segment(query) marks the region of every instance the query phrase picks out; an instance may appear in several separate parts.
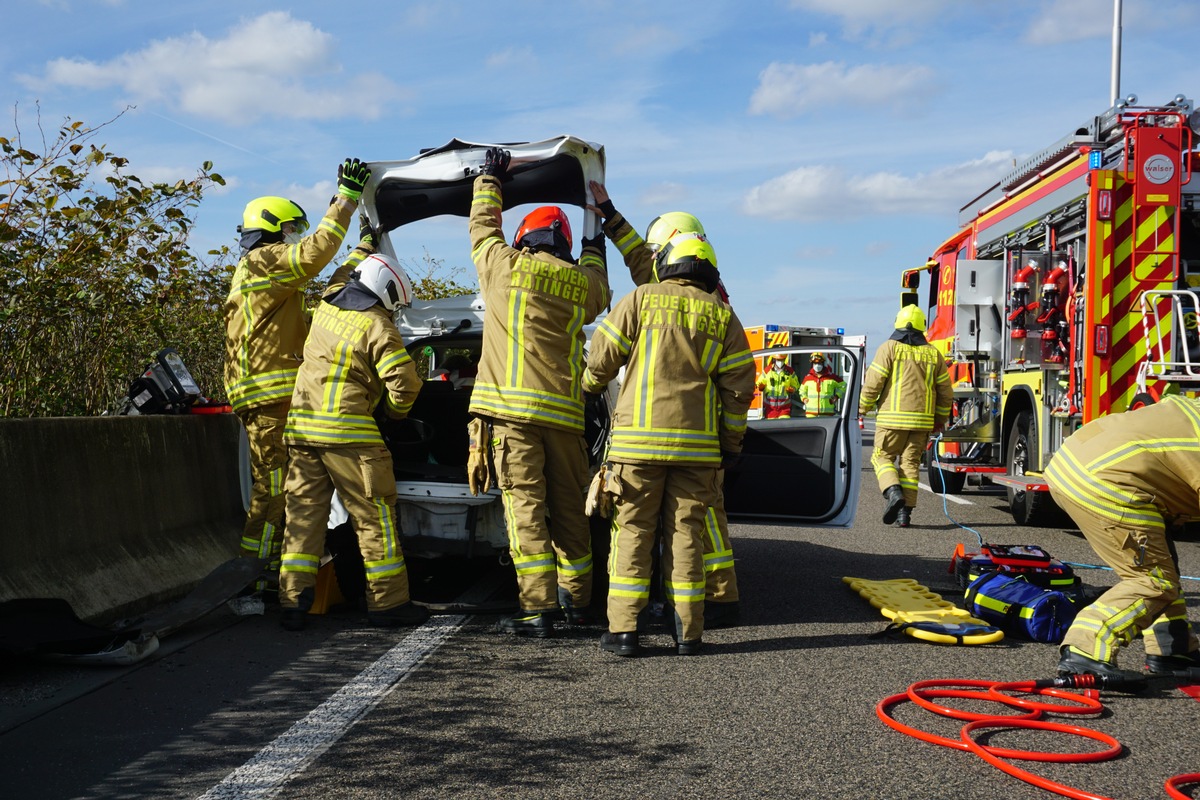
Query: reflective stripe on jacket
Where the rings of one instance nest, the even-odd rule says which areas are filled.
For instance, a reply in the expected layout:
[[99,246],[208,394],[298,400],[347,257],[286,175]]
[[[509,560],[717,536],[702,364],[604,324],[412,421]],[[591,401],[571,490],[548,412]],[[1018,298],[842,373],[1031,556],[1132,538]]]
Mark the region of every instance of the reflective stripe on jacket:
[[1152,528],[1163,527],[1165,519],[1200,516],[1200,402],[1182,397],[1166,397],[1159,403],[1130,412],[1110,414],[1091,421],[1067,438],[1052,458],[1044,474],[1046,481],[1059,491],[1095,513],[1119,523]]
[[609,456],[617,462],[718,465],[722,452],[739,453],[746,426],[746,414],[754,389],[754,366],[743,327],[729,306],[691,281],[674,279],[642,285],[621,300],[596,330],[583,381],[588,391],[601,391],[626,366],[614,414]]
[[890,338],[881,345],[867,371],[859,406],[860,413],[865,414],[878,406],[877,426],[898,430],[932,430],[937,422],[945,422],[949,417],[953,395],[948,373],[941,352],[929,345],[911,345]]
[[289,444],[330,447],[341,446],[384,445],[373,412],[385,393],[388,416],[401,419],[408,414],[422,384],[390,313],[379,305],[360,311],[339,308],[323,300],[315,311],[285,430],[285,441]]
[[472,252],[486,309],[481,358],[469,409],[473,414],[579,432],[583,432],[584,406],[580,380],[584,365],[585,325],[593,321],[610,301],[606,266],[599,250],[585,247],[576,266],[547,253],[516,249],[505,243],[501,226],[502,195],[499,180],[483,174],[476,179],[470,219]]
[[800,385],[800,396],[804,404],[806,417],[835,414],[837,410],[837,402],[844,397],[846,383],[834,374],[820,374],[810,371]]
[[291,399],[308,329],[304,300],[305,284],[323,270],[337,254],[356,205],[339,197],[330,207],[314,231],[295,245],[279,243],[259,246],[242,257],[234,272],[224,310],[226,325],[226,354],[224,368],[224,384],[229,401],[236,411]]

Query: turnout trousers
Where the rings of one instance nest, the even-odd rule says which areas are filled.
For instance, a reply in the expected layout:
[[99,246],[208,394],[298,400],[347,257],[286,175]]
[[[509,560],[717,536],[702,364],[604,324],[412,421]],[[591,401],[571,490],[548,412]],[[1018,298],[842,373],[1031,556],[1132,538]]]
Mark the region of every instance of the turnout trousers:
[[723,470],[717,474],[718,492],[716,502],[706,511],[704,519],[704,530],[705,550],[703,557],[706,579],[705,602],[724,603],[739,601],[739,594],[732,547],[729,535],[728,521],[725,509],[723,488],[724,474]]
[[572,607],[582,609],[590,606],[593,580],[590,527],[584,512],[585,495],[591,479],[585,441],[581,434],[542,426],[492,419],[492,445],[497,483],[502,492],[510,550],[516,573],[521,611],[531,612],[555,611],[560,607],[559,593],[569,596]]
[[656,533],[661,519],[663,529],[662,568],[666,602],[674,612],[675,635],[678,641],[701,640],[704,625],[706,520],[718,498],[717,469],[713,467],[638,464],[616,462],[611,465],[620,485],[614,501],[614,516],[608,568],[609,579],[608,614],[610,633],[636,632],[639,612],[648,604]]
[[269,571],[278,571],[285,515],[285,484],[288,462],[288,449],[282,438],[291,401],[286,401],[239,411],[238,416],[245,427],[248,439],[252,485],[249,506],[240,545],[241,556],[245,557],[269,559]]
[[395,512],[396,490],[391,455],[383,446],[339,447],[315,447],[292,445],[287,484],[287,506],[288,524],[284,542],[280,578],[280,604],[284,609],[301,607],[301,592],[315,585],[321,556],[324,550],[332,494],[335,488],[352,521],[363,557],[366,576],[366,598],[369,611],[385,611],[410,601],[410,592],[406,564],[400,544],[400,532]]
[[871,461],[877,478],[880,491],[885,493],[889,487],[899,484],[903,492],[906,506],[914,509],[917,503],[920,463],[931,432],[927,430],[908,430],[877,427]]
[[1147,655],[1182,655],[1200,649],[1200,642],[1188,621],[1177,560],[1173,556],[1165,527],[1115,523],[1110,519],[1098,515],[1061,493],[1050,484],[1051,496],[1072,518],[1096,553],[1121,580],[1077,614],[1062,643],[1096,660],[1114,663],[1118,650],[1141,633]]

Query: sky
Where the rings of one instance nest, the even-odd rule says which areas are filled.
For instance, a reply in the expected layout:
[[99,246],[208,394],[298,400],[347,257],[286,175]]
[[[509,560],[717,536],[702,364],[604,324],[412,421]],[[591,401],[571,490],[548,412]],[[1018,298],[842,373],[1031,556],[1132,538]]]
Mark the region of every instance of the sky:
[[[96,140],[130,161],[129,171],[148,181],[188,179],[208,160],[228,184],[210,191],[194,214],[193,248],[200,254],[235,240],[243,206],[259,195],[289,196],[317,218],[334,192],[337,166],[344,158],[399,161],[456,138],[478,142],[536,141],[567,133],[605,147],[607,188],[616,206],[641,232],[657,214],[678,210],[695,213],[709,234],[735,310],[744,325],[781,324],[839,327],[868,337],[869,353],[890,334],[899,301],[900,271],[919,265],[957,229],[957,212],[1022,158],[1055,142],[1112,105],[1113,0],[631,0],[460,2],[146,2],[142,0],[24,0],[5,9],[7,35],[0,42],[1,136],[37,136],[38,117],[50,134],[67,118],[94,126],[115,119]],[[1195,57],[1200,5],[1193,0],[1123,0],[1119,95],[1158,105],[1180,94],[1200,99],[1200,60]],[[407,264],[437,258],[463,282],[473,282],[465,218],[446,217],[406,226],[392,241]],[[614,248],[610,247],[610,281],[617,298],[634,288]],[[510,237],[526,208],[506,212],[504,229]],[[570,216],[579,235],[583,212],[573,208]]]

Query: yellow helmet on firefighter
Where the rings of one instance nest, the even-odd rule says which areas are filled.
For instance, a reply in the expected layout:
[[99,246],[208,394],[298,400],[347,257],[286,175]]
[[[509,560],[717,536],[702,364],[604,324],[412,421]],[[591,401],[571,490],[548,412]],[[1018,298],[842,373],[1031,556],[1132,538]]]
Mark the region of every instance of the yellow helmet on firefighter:
[[655,218],[649,225],[646,232],[645,240],[652,253],[657,252],[663,247],[676,235],[684,233],[696,233],[701,235],[705,234],[704,228],[696,217],[686,212],[669,212]]
[[654,279],[659,282],[673,278],[677,278],[698,281],[708,293],[715,292],[720,280],[715,251],[703,234],[693,233],[678,234],[669,241],[656,256],[654,264]]
[[810,357],[810,362],[815,363],[826,363],[826,357],[824,353],[820,352],[813,352]]
[[[237,228],[241,235],[240,244],[244,251],[248,251],[260,245],[277,243],[286,241],[290,244],[297,242],[310,227],[304,211],[297,203],[282,197],[272,196],[263,196],[250,201],[244,209],[242,224]],[[281,227],[290,222],[292,229],[286,238]]]
[[895,329],[902,329],[910,325],[914,330],[922,332],[926,331],[926,318],[919,306],[909,304],[902,307],[895,319]]

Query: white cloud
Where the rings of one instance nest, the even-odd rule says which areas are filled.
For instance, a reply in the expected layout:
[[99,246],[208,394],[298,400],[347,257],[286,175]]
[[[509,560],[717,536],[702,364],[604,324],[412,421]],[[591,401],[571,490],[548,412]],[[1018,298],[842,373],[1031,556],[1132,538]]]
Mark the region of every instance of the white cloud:
[[819,64],[802,65],[774,62],[760,73],[758,86],[751,97],[749,110],[751,114],[768,114],[782,118],[791,118],[811,110],[844,108],[848,102],[856,106],[887,105],[900,109],[927,96],[931,91],[935,73],[930,68],[922,66],[864,65],[849,67],[844,63],[826,62]]
[[380,107],[407,94],[384,76],[372,72],[348,76],[336,58],[333,36],[285,12],[270,12],[232,27],[223,39],[210,39],[199,33],[155,41],[140,50],[124,54],[106,62],[61,58],[48,62],[43,78],[23,77],[26,84],[97,90],[119,86],[130,103],[157,103],[198,117],[219,120],[232,124],[249,124],[264,118],[311,120],[376,117]]
[[1012,152],[991,152],[980,159],[911,176],[891,172],[851,175],[834,166],[803,166],[748,190],[741,207],[747,215],[775,219],[848,219],[874,215],[890,216],[909,214],[946,214],[956,212],[960,198],[975,196],[981,186],[991,185],[1012,167]]
[[884,31],[898,27],[905,27],[921,21],[933,18],[961,6],[961,0],[790,0],[789,6],[798,10],[830,15],[840,19],[847,37],[857,38],[873,31]]
[[1047,45],[1107,36],[1111,36],[1113,19],[1111,4],[1100,5],[1094,0],[1054,0],[1033,18],[1025,38],[1032,44]]
[[686,186],[677,182],[660,182],[648,186],[638,195],[637,200],[639,206],[653,208],[665,208],[679,206],[689,199],[690,193]]
[[538,60],[531,45],[526,45],[519,47],[509,47],[503,50],[493,53],[487,57],[485,63],[488,68],[496,68],[517,67],[531,69],[537,66]]

